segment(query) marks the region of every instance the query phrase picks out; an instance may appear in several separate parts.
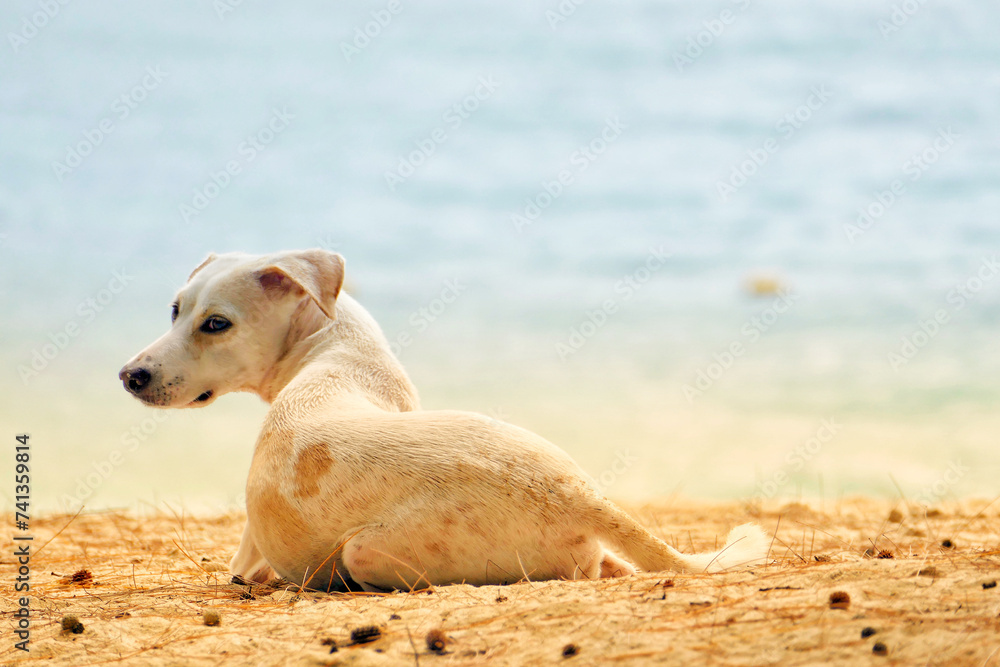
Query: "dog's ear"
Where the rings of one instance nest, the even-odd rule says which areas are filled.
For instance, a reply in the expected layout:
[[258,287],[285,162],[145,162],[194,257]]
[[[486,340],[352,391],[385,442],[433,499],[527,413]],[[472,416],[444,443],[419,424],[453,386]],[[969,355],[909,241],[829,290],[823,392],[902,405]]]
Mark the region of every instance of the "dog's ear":
[[216,259],[217,259],[217,255],[214,253],[210,253],[207,258],[192,271],[188,278],[188,282],[202,269],[207,265]]
[[309,296],[329,319],[335,319],[335,304],[343,283],[344,273],[344,259],[338,254],[320,249],[314,249],[289,254],[278,259],[257,273],[257,280],[268,296],[282,296],[294,290],[300,290]]

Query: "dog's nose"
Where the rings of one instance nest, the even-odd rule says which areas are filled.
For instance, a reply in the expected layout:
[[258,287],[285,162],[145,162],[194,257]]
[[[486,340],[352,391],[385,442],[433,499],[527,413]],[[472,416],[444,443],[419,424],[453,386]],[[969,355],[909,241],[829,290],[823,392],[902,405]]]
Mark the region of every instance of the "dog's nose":
[[139,394],[142,390],[149,382],[151,378],[151,374],[145,368],[138,368],[134,369],[124,369],[120,372],[120,376],[126,389],[134,394]]

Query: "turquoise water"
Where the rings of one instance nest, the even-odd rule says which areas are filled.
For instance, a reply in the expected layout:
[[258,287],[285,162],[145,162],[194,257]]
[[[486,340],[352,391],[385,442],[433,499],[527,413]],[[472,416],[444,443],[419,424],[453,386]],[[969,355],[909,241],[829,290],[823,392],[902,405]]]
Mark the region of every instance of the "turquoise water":
[[[1000,8],[984,4],[738,2],[715,3],[512,3],[483,7],[451,2],[287,5],[178,2],[164,7],[13,2],[0,19],[0,248],[4,343],[0,361],[6,429],[32,431],[36,445],[36,502],[50,507],[98,507],[167,500],[186,507],[237,507],[263,405],[249,396],[224,399],[208,410],[158,414],[129,399],[115,377],[121,364],[167,328],[172,293],[208,251],[328,247],[346,255],[350,288],[383,325],[430,407],[468,407],[533,428],[571,452],[615,497],[638,498],[675,493],[717,498],[902,492],[931,501],[996,493],[995,407],[1000,391],[1000,285],[993,260],[1000,244],[1000,47],[995,38]],[[756,279],[787,291],[754,296],[746,285]],[[826,442],[820,430],[838,424]]]

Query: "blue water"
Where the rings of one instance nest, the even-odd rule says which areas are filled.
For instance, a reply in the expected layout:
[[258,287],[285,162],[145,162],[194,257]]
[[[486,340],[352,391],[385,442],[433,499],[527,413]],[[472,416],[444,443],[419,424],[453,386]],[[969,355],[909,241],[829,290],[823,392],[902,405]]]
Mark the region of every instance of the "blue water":
[[[740,2],[584,4],[563,17],[556,2],[473,6],[455,2],[262,5],[182,2],[164,5],[10,2],[0,20],[0,251],[5,428],[31,431],[38,444],[37,502],[56,507],[117,505],[143,501],[236,507],[263,405],[244,396],[225,399],[208,410],[170,414],[162,424],[123,393],[115,376],[122,363],[166,329],[172,293],[208,251],[327,247],[346,255],[350,287],[395,340],[410,335],[400,354],[430,407],[466,407],[534,428],[571,452],[595,477],[612,470],[616,454],[628,449],[638,462],[606,479],[610,496],[640,498],[678,492],[703,497],[747,497],[778,470],[793,474],[777,496],[872,494],[919,496],[959,459],[973,470],[932,500],[996,493],[995,410],[1000,393],[1000,283],[990,261],[1000,247],[1000,8],[984,3]],[[787,457],[831,416],[844,425],[802,468]],[[769,312],[775,296],[751,296],[746,281],[770,276],[796,296],[786,313]],[[456,301],[431,319],[418,313],[432,305],[450,279],[464,286]],[[109,474],[85,482],[118,449],[131,447],[132,428],[149,431]],[[671,256],[653,272],[641,273],[652,248]],[[914,345],[912,358],[895,365],[890,354],[905,352],[904,337]],[[692,396],[700,374],[718,376]],[[610,299],[614,312],[594,315]]]

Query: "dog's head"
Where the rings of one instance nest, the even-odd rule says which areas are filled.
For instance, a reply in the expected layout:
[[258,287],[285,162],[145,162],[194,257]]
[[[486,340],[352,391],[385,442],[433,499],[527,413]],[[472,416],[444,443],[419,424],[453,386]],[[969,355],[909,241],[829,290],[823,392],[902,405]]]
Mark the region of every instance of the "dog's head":
[[119,375],[126,389],[148,405],[159,407],[197,407],[209,404],[216,397],[232,391],[258,391],[278,372],[281,360],[295,344],[335,319],[335,303],[343,282],[344,264],[342,256],[319,249],[257,256],[234,253],[209,256],[191,275],[172,303],[172,329],[122,367]]

